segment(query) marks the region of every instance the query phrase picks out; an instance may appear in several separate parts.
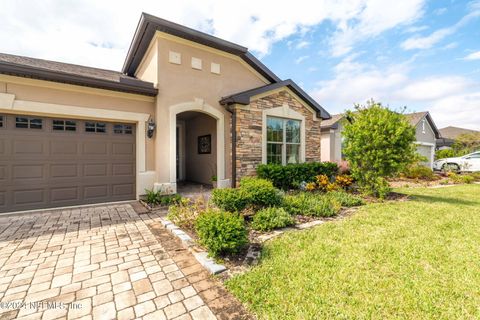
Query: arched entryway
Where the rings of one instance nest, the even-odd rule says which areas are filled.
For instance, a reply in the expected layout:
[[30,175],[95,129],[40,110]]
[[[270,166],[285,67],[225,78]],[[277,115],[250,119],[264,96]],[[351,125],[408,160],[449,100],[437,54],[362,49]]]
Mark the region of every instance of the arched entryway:
[[211,184],[213,175],[217,180],[218,187],[229,186],[229,181],[225,179],[225,130],[224,125],[225,121],[223,112],[205,103],[200,99],[196,99],[195,101],[176,105],[170,107],[170,135],[172,139],[170,141],[170,179],[171,183],[175,184],[179,181],[188,181],[206,184]]
[[217,136],[216,123],[217,120],[209,115],[198,111],[187,111],[177,114],[176,133],[176,176],[177,182],[190,183],[196,183],[206,185],[211,185],[213,181],[217,181],[217,147],[216,140]]

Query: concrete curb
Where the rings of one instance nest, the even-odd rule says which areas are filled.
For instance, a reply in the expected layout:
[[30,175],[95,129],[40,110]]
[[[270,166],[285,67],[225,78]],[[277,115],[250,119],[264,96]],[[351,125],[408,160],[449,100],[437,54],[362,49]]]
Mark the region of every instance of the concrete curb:
[[200,264],[211,274],[218,274],[228,269],[223,265],[217,264],[212,258],[208,257],[208,253],[204,251],[199,251],[195,245],[194,240],[187,234],[177,226],[169,220],[165,218],[159,218],[159,220],[164,227],[175,236],[180,239],[183,247],[189,250]]

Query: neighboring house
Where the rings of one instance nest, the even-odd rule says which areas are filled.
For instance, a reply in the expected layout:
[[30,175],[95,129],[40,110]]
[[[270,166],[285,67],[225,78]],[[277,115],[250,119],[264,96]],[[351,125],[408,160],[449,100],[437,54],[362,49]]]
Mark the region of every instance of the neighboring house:
[[136,199],[148,189],[176,192],[178,180],[211,183],[212,175],[217,178],[219,187],[231,187],[243,176],[255,174],[256,165],[263,163],[291,163],[320,160],[320,121],[331,117],[326,111],[291,80],[281,80],[244,47],[147,14],[142,15],[121,72],[4,54],[0,56],[0,212],[23,210],[122,200]]
[[[417,152],[421,155],[429,160],[424,164],[432,169],[434,158],[436,139],[440,138],[440,135],[432,118],[428,112],[418,112],[405,115],[412,126],[414,126],[416,130],[416,136]],[[321,128],[321,160],[324,161],[339,162],[343,160],[342,149],[342,139],[343,121],[344,117],[341,113],[336,115],[332,115],[331,119],[322,121]]]
[[451,148],[458,136],[465,134],[479,133],[479,131],[468,129],[450,126],[447,127],[439,129],[440,135],[441,137],[436,141],[437,149],[441,150]]

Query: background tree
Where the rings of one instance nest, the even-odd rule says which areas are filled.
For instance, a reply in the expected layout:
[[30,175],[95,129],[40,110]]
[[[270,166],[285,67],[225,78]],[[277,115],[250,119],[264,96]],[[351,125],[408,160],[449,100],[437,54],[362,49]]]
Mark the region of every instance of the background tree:
[[355,105],[356,112],[347,111],[346,116],[347,121],[343,132],[344,140],[344,153],[351,169],[352,175],[356,179],[361,191],[366,194],[383,198],[389,193],[390,189],[386,178],[391,177],[403,170],[410,164],[417,160],[416,149],[414,144],[415,138],[415,130],[409,123],[402,113],[395,112],[372,100],[365,106]]
[[475,133],[470,133],[459,135],[455,140],[453,144],[450,149],[437,150],[436,155],[436,159],[439,159],[451,157],[457,157],[465,155],[480,150],[480,132],[473,132]]

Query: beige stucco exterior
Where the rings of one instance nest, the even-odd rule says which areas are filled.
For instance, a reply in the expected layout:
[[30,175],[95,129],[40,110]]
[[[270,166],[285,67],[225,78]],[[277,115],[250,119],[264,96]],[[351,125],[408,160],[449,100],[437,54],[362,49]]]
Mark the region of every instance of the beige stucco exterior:
[[[247,122],[243,128],[235,128],[237,134],[241,131],[246,133],[236,144],[238,150],[252,142],[246,140],[248,135],[258,134],[257,145],[250,147],[259,151],[256,159],[249,164],[248,173],[238,170],[238,162],[232,169],[232,111],[237,108],[220,105],[219,101],[224,97],[272,84],[239,56],[165,33],[157,30],[135,72],[135,78],[154,84],[158,91],[156,97],[13,76],[0,75],[0,113],[41,115],[77,119],[95,119],[133,123],[137,126],[136,145],[137,176],[136,181],[137,197],[149,189],[161,190],[166,193],[176,192],[176,182],[183,179],[207,184],[211,182],[212,176],[216,176],[218,187],[230,187],[233,168],[238,178],[244,174],[254,174],[254,165],[265,162],[265,123],[268,116],[285,117],[300,120],[302,124],[300,161],[320,161],[320,119],[310,105],[287,87],[281,87],[254,97],[247,109],[257,110],[254,121],[260,124],[253,129]],[[209,155],[197,153],[197,137],[211,134],[212,151]],[[156,126],[152,138],[147,138],[146,130],[149,120],[153,120]],[[181,164],[178,172],[177,167],[177,126],[181,133],[178,143]],[[236,159],[247,163],[248,159]],[[184,117],[186,111],[190,116]]]
[[[157,32],[149,47],[147,52],[137,71],[136,76],[140,79],[158,84],[159,92],[155,102],[157,130],[155,140],[155,154],[156,188],[171,192],[176,189],[176,166],[174,149],[176,120],[175,115],[178,111],[195,111],[202,112],[223,123],[217,127],[216,138],[216,151],[219,144],[223,144],[223,152],[217,152],[217,174],[220,185],[229,186],[231,175],[231,113],[218,103],[222,97],[270,83],[238,57],[200,44]],[[172,53],[180,55],[180,63],[171,61],[170,57]],[[192,65],[192,59],[201,61],[201,69],[196,65]],[[218,69],[212,70],[212,64],[219,65],[220,73],[217,73]],[[201,180],[206,181],[204,176]]]
[[144,193],[144,189],[151,187],[154,178],[152,174],[155,168],[155,162],[154,141],[149,139],[145,138],[145,125],[149,118],[155,116],[155,98],[145,96],[84,87],[39,80],[29,79],[5,75],[0,75],[0,113],[7,114],[26,114],[67,118],[96,119],[113,122],[117,121],[134,123],[137,127],[136,155],[137,167],[137,196]]

